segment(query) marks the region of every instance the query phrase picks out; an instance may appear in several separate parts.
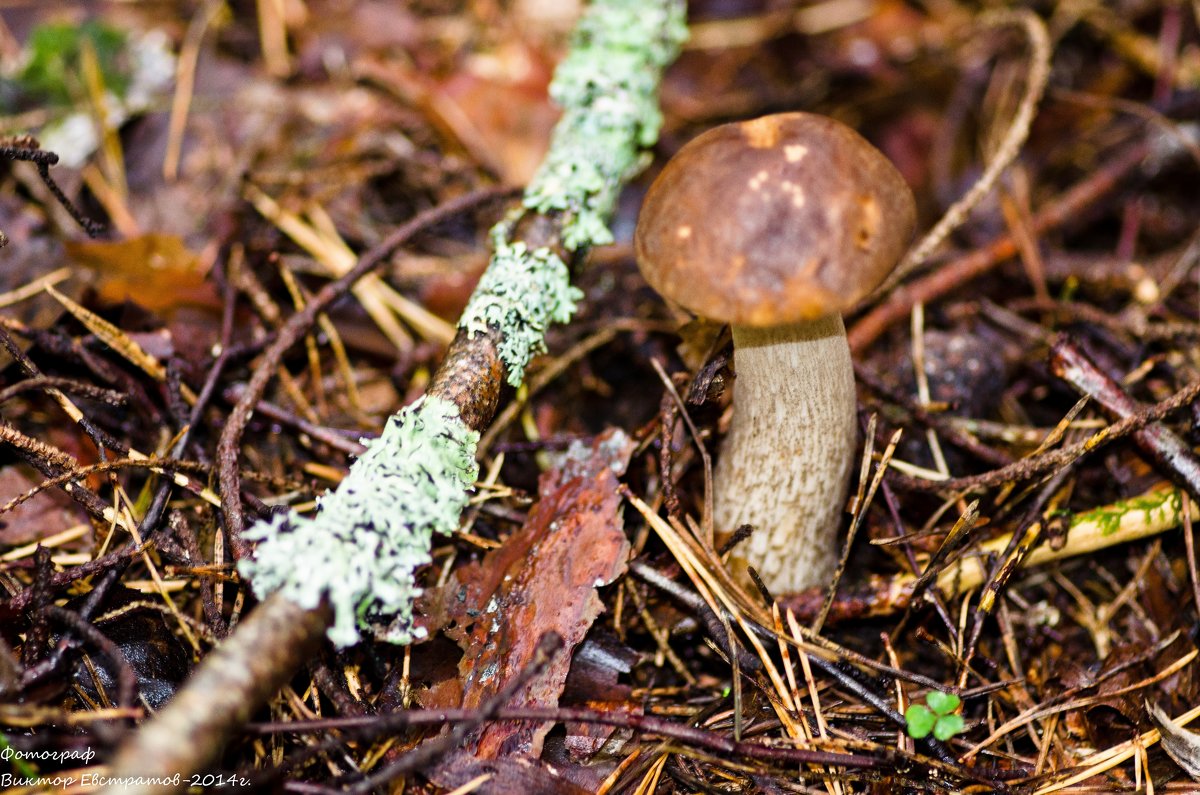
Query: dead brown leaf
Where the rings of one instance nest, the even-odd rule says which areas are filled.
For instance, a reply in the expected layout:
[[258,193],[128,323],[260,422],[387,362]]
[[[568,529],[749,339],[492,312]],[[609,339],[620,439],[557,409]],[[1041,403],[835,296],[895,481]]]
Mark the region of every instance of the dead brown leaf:
[[186,248],[182,240],[176,236],[152,233],[125,240],[70,242],[64,244],[69,256],[74,263],[88,269],[94,278],[93,285],[102,303],[118,303],[129,300],[151,311],[168,313],[181,306],[200,306],[215,310],[220,309],[220,301],[213,284],[202,267],[198,256]]
[[[543,672],[514,697],[509,706],[556,707],[570,666],[571,651],[580,642],[604,607],[595,590],[616,580],[625,571],[629,549],[620,518],[617,475],[623,472],[634,447],[625,434],[615,429],[598,437],[591,450],[573,446],[563,466],[541,476],[539,501],[520,530],[478,562],[462,567],[443,591],[443,608],[451,624],[446,632],[465,650],[459,669],[463,708],[478,708],[530,663],[542,634],[553,630],[563,637],[564,647]],[[537,758],[549,726],[524,721],[489,724],[470,738],[466,745],[480,760],[519,754]]]

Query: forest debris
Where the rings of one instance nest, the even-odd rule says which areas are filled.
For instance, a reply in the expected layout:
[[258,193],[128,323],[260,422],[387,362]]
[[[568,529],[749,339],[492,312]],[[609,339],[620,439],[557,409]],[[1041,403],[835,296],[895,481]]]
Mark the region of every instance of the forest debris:
[[[189,671],[190,656],[184,643],[171,632],[164,615],[140,600],[141,595],[130,589],[121,589],[109,614],[95,620],[96,629],[111,642],[125,665],[137,675],[137,696],[153,709],[158,709],[170,699]],[[75,666],[73,674],[73,681],[98,703],[102,703],[100,693],[105,691],[110,699],[118,690],[121,666],[106,655],[92,656],[89,664]]]
[[[316,203],[307,208],[306,217],[289,211],[253,184],[244,185],[245,196],[261,214],[308,252],[334,276],[342,276],[352,270],[358,257],[332,226],[324,210]],[[448,344],[453,337],[453,329],[447,323],[413,302],[389,286],[378,274],[372,273],[363,276],[352,289],[359,302],[397,349],[403,352],[411,349],[413,341],[406,329],[397,323],[396,317],[401,319],[424,336],[441,344]]]
[[[642,715],[642,704],[632,697],[632,687],[619,681],[620,676],[630,674],[640,655],[609,634],[593,631],[577,648],[572,658],[570,671],[559,703],[582,705],[594,708]],[[564,751],[570,760],[580,762],[590,757],[602,748],[614,732],[614,727],[585,722],[565,722]]]
[[[1051,368],[1058,377],[1066,381],[1079,392],[1095,401],[1112,420],[1120,420],[1144,411],[1144,407],[1128,395],[1121,385],[1101,371],[1068,337],[1062,336],[1054,342],[1051,352]],[[1200,498],[1200,460],[1185,441],[1161,423],[1152,423],[1132,435],[1139,449],[1149,457],[1161,474],[1189,492],[1193,499]]]
[[[1022,565],[1026,569],[1053,561],[1086,554],[1120,544],[1156,535],[1179,527],[1183,519],[1182,493],[1166,484],[1159,485],[1141,495],[1074,515],[1067,533],[1066,543],[1058,548],[1043,544],[1031,550]],[[834,601],[829,617],[830,621],[842,621],[852,618],[889,614],[909,606],[917,576],[905,574],[890,579],[872,578],[866,589],[840,597]],[[937,586],[946,595],[968,592],[981,585],[988,578],[987,561],[989,556],[1003,552],[1012,541],[1012,534],[1004,534],[980,544],[976,550],[942,569],[936,578]],[[820,607],[824,589],[810,589],[780,598],[781,606],[792,609],[799,618],[812,617]],[[1200,516],[1194,501],[1189,505],[1193,521]]]
[[[465,650],[459,669],[463,708],[477,708],[529,663],[540,635],[551,630],[561,635],[568,652],[580,642],[604,607],[595,590],[624,574],[629,548],[621,523],[617,476],[622,473],[635,446],[623,432],[613,429],[597,437],[590,451],[577,442],[568,452],[562,467],[542,475],[539,499],[523,528],[479,562],[462,567],[442,592],[447,619],[455,624],[446,631]],[[519,754],[537,757],[550,724],[510,722],[492,724],[468,738],[468,746],[481,759]],[[570,653],[561,653],[549,662],[543,674],[516,693],[510,706],[556,706],[570,666]]]
[[[1135,754],[1151,746],[1159,740],[1161,736],[1159,729],[1155,729],[1136,736],[1130,740],[1096,752],[1083,760],[1075,767],[1069,770],[1080,770],[1064,779],[1036,790],[1032,795],[1050,795],[1113,768],[1134,757]],[[1200,717],[1200,707],[1195,707],[1180,715],[1174,720],[1173,725],[1181,726]]]
[[[146,775],[237,770],[286,790],[562,792],[566,781],[593,792],[827,790],[833,795],[902,790],[1023,792],[1092,776],[1078,790],[1187,789],[1186,776],[1154,745],[1143,697],[1176,719],[1200,700],[1195,649],[1164,634],[1193,626],[1200,597],[1189,496],[1153,493],[1137,449],[1109,443],[1159,421],[1183,436],[1200,381],[1161,403],[1199,367],[1195,244],[1191,159],[1168,165],[1172,151],[1191,152],[1200,95],[1178,88],[1196,53],[1195,2],[1126,3],[1109,31],[1070,2],[1018,3],[1043,17],[1055,46],[1051,88],[1015,166],[1007,231],[1000,201],[986,201],[919,276],[884,305],[903,308],[867,366],[895,392],[862,391],[861,419],[880,412],[880,441],[899,428],[918,440],[931,428],[947,456],[940,483],[885,479],[862,528],[881,545],[854,544],[855,561],[902,600],[910,571],[935,590],[944,571],[1016,573],[986,619],[987,585],[955,600],[913,598],[904,617],[826,625],[821,636],[776,649],[791,614],[773,617],[726,588],[721,561],[702,548],[712,537],[707,450],[718,446],[732,416],[720,394],[737,370],[727,346],[709,337],[679,373],[672,314],[638,282],[627,240],[644,183],[625,191],[611,228],[618,243],[589,268],[562,246],[561,213],[526,218],[512,233],[563,258],[584,293],[575,326],[551,329],[550,351],[515,397],[498,354],[501,332],[457,336],[447,366],[434,373],[440,346],[424,341],[398,356],[337,279],[326,292],[324,271],[238,197],[252,183],[318,233],[331,230],[354,251],[387,258],[391,284],[412,298],[442,278],[475,283],[464,262],[485,259],[484,229],[496,216],[446,204],[497,177],[488,162],[512,166],[510,120],[546,111],[546,99],[505,89],[524,52],[556,47],[535,20],[548,0],[457,4],[346,0],[333,15],[255,14],[254,3],[108,4],[91,15],[29,2],[6,14],[0,54],[12,66],[40,21],[162,28],[194,63],[178,70],[177,108],[194,68],[196,105],[169,130],[182,155],[176,183],[161,184],[167,113],[151,114],[117,133],[93,107],[106,148],[84,177],[63,168],[63,190],[116,227],[184,237],[203,265],[225,312],[158,309],[132,289],[111,299],[62,247],[75,228],[34,171],[52,159],[22,149],[0,179],[0,224],[10,236],[3,300],[16,300],[47,283],[118,326],[170,372],[164,387],[61,318],[59,304],[40,293],[0,319],[23,361],[0,386],[9,452],[48,470],[36,489],[68,489],[96,513],[139,533],[154,552],[118,532],[97,559],[79,565],[90,524],[56,534],[65,572],[23,547],[2,553],[12,631],[0,635],[0,688],[40,725],[4,731],[12,750],[111,749],[135,712],[103,709],[118,697],[120,668],[79,630],[63,637],[92,660],[81,681],[40,631],[46,603],[66,604],[113,642],[146,688],[170,694],[177,680],[138,669],[112,611],[115,583],[144,588],[159,565],[197,637],[224,638],[124,754]],[[444,634],[408,653],[361,644],[300,674],[299,665],[327,624],[273,596],[256,608],[230,567],[244,551],[242,504],[259,519],[306,499],[362,431],[426,391],[457,402],[465,422],[510,454],[492,462],[465,532],[434,538],[432,567],[412,580],[427,590],[523,527],[541,465],[570,439],[619,426],[641,443],[623,481],[658,517],[626,524],[638,563],[666,583],[619,582],[598,592],[607,608],[575,648],[558,707],[500,707],[539,673],[511,678],[482,708],[409,710],[412,693],[457,676],[460,652]],[[886,151],[918,192],[929,221],[978,180],[1031,77],[1029,51],[1016,29],[992,47],[964,47],[955,33],[982,21],[979,3],[948,16],[903,0],[826,0],[796,13],[694,6],[694,20],[720,37],[689,53],[667,77],[661,158],[713,124],[801,106],[839,117]],[[1134,399],[1157,404],[1122,422],[1075,418],[1074,395],[1046,370],[1044,352],[1064,327],[1104,346],[1115,378],[1140,361]],[[917,751],[896,719],[912,695],[937,690],[961,696],[966,731],[946,747]],[[1174,526],[1182,516],[1186,529],[1033,569],[983,543],[1003,532],[1018,546],[1027,519],[1046,526],[1032,559],[1060,542],[1113,541]],[[540,757],[482,759],[457,745],[494,719],[553,725]],[[430,102],[405,102],[359,65],[407,70],[483,132],[482,145],[457,147]],[[132,447],[168,456],[152,465],[189,479],[215,466],[226,491],[225,517],[123,453]],[[923,343],[929,396],[903,387],[909,341]],[[286,80],[273,79],[259,33],[286,34]],[[974,346],[931,373],[939,335]],[[498,402],[535,431],[525,438],[491,421]],[[48,109],[22,104],[9,128],[39,129]],[[199,42],[185,26],[220,6],[223,19]],[[137,634],[161,634],[161,620],[128,626],[132,646],[159,657]],[[633,665],[591,648],[610,629]],[[386,391],[364,417],[351,383]],[[184,305],[177,286],[156,280],[150,300]],[[414,214],[426,233],[378,243]],[[961,392],[957,408],[937,404],[940,375]],[[1061,692],[1062,661],[1091,676]],[[73,459],[61,468],[27,440],[53,445]],[[974,498],[982,515],[942,538]],[[618,30],[628,37],[651,2],[634,6]],[[468,297],[459,286],[441,312],[450,321]],[[251,709],[272,728],[236,733]],[[113,81],[89,66],[87,97]],[[1186,653],[1161,671],[1163,649],[1178,642]],[[200,395],[192,411],[178,397],[180,379]],[[119,406],[81,390],[82,383],[124,398]],[[121,782],[123,758],[99,758]],[[690,376],[694,403],[675,405]],[[328,569],[285,562],[303,577]],[[268,716],[263,702],[290,680]],[[421,260],[389,256],[402,243]],[[614,94],[584,83],[608,107]],[[358,355],[343,362],[338,336]],[[900,449],[903,463],[933,465]],[[1126,33],[1149,58],[1133,58]]]
[[1145,707],[1153,723],[1161,735],[1163,749],[1193,780],[1200,781],[1200,735],[1185,729],[1156,705],[1146,702]]
[[167,378],[166,368],[154,357],[149,354],[123,331],[94,313],[68,298],[48,284],[45,289],[53,297],[74,317],[98,338],[124,358],[136,366],[156,381],[165,382]]
[[536,759],[516,757],[510,757],[480,761],[464,751],[457,751],[447,757],[437,771],[436,780],[439,786],[459,792],[500,795],[507,793],[521,793],[525,795],[585,795],[593,790],[585,789],[555,774],[551,768]]
[[68,241],[63,244],[72,262],[86,267],[94,279],[93,285],[102,303],[117,303],[130,300],[149,310],[169,312],[182,306],[196,306],[216,311],[220,308],[220,298],[199,257],[188,249],[178,236],[158,233],[150,233],[119,241]]
[[[860,354],[894,323],[907,317],[916,303],[931,303],[965,283],[982,276],[1016,253],[1018,249],[1011,233],[998,236],[987,244],[956,259],[890,293],[888,297],[862,316],[848,329],[847,334],[852,351]],[[1150,140],[1138,140],[1103,158],[1103,164],[1036,212],[1029,222],[1031,235],[1043,234],[1076,218],[1086,209],[1115,189],[1119,183],[1141,166],[1152,149]],[[1168,155],[1175,156],[1181,150],[1171,149]]]
[[[0,544],[6,548],[0,559],[6,561],[16,559],[24,555],[13,556],[14,548],[32,542],[46,543],[49,538],[79,526],[72,508],[70,499],[60,492],[44,492],[4,515],[0,527]],[[16,466],[9,464],[0,470],[0,495],[20,494],[36,486],[37,482]]]

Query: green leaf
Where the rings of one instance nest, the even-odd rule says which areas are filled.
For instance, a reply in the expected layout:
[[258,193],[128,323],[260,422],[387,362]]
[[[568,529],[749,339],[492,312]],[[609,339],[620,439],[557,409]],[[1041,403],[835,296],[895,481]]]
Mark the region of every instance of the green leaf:
[[905,715],[908,735],[915,739],[922,739],[930,734],[938,720],[937,716],[923,705],[913,704],[906,710]]
[[94,49],[105,87],[119,96],[123,95],[131,77],[126,55],[127,37],[122,31],[98,22],[90,21],[82,24],[46,24],[33,29],[27,45],[28,60],[19,77],[20,87],[30,95],[44,102],[68,105],[71,101],[71,83],[80,81],[80,59],[85,40]]
[[955,714],[939,717],[933,729],[933,733],[936,738],[941,741],[946,741],[963,731],[965,727],[964,721],[961,715]]
[[943,716],[949,715],[957,710],[961,704],[961,700],[957,695],[950,693],[945,693],[938,691],[931,691],[926,696],[926,702],[931,710],[938,715]]

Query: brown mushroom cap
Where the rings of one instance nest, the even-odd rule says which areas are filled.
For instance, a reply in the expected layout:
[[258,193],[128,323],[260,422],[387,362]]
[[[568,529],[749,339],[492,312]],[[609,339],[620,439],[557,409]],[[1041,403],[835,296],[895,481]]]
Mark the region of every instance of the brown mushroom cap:
[[713,128],[685,145],[652,184],[642,207],[635,236],[636,257],[645,279],[661,294],[700,315],[716,321],[753,326],[784,325],[845,311],[881,283],[907,248],[916,222],[913,193],[891,163],[859,134],[833,119],[804,113],[785,113]]

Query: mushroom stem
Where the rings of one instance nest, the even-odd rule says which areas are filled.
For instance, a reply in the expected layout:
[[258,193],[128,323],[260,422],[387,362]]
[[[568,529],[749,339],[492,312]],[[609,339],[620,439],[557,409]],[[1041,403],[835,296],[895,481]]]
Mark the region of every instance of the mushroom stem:
[[841,315],[831,314],[813,321],[763,328],[733,325],[736,379],[734,387],[732,425],[723,445],[715,476],[714,519],[717,530],[732,532],[745,523],[754,526],[755,532],[735,550],[730,562],[735,571],[752,565],[772,592],[781,594],[827,583],[838,561],[836,539],[847,491],[856,438],[856,399],[852,364]]

